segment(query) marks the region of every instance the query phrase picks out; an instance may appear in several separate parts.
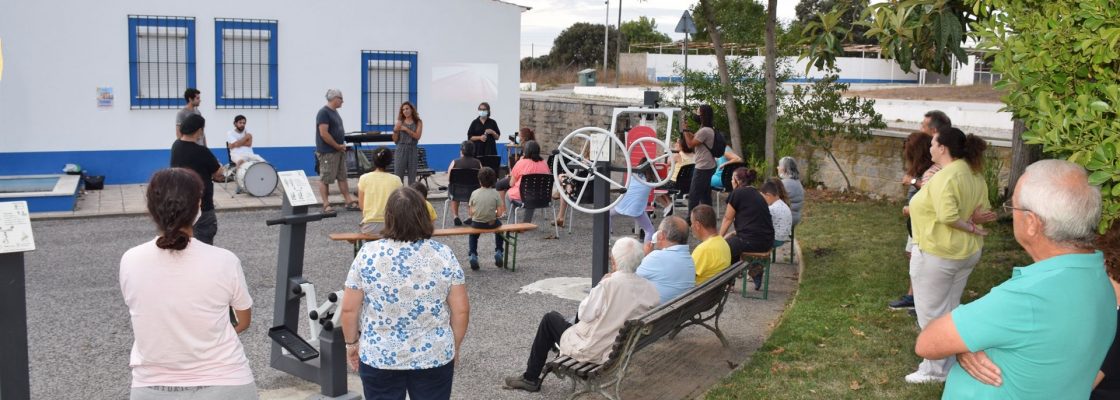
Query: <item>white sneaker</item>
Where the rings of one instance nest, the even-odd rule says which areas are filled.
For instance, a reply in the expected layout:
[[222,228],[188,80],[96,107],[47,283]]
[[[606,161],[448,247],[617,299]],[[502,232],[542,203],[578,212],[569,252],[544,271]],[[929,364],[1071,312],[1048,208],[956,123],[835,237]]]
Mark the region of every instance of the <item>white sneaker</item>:
[[947,378],[943,376],[929,375],[919,371],[913,373],[909,374],[905,377],[905,382],[913,384],[931,383],[938,382],[944,382]]

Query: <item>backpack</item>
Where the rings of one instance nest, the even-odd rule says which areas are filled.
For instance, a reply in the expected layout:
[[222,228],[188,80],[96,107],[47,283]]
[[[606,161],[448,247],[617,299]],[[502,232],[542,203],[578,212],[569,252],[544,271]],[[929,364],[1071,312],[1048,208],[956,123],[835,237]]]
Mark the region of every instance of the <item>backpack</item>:
[[723,156],[726,151],[727,147],[726,139],[724,138],[724,134],[720,132],[713,129],[714,134],[713,137],[713,146],[707,148],[712,155],[714,159]]

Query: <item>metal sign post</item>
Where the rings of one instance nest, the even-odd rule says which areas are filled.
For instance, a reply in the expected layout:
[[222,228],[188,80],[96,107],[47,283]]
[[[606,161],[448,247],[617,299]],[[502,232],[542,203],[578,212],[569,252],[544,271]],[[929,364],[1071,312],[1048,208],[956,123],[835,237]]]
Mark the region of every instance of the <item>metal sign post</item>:
[[685,77],[688,71],[688,54],[687,50],[688,46],[689,35],[697,33],[697,29],[693,20],[688,10],[685,10],[675,29],[675,32],[680,33],[684,33],[685,35],[682,45],[682,52],[684,56],[684,68],[682,76],[682,104],[687,104],[687,86],[685,83]]
[[29,210],[25,201],[0,203],[0,316],[4,316],[0,323],[0,363],[0,399],[30,399],[25,273],[24,252],[36,250],[31,228]]

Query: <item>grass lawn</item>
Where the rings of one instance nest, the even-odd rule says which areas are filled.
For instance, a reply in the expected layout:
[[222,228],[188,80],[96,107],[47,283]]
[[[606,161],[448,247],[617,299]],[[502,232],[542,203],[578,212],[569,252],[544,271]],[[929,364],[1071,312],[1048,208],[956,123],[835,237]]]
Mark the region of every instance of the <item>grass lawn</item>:
[[[920,360],[912,351],[918,331],[915,318],[904,311],[890,311],[885,304],[906,291],[908,283],[908,262],[903,251],[906,234],[900,203],[843,200],[807,202],[806,217],[796,232],[804,257],[805,267],[799,291],[770,337],[749,363],[709,391],[709,399],[741,398],[746,399],[830,399],[853,398],[940,399],[942,384],[911,385],[904,382],[903,377],[916,369]],[[987,238],[982,259],[972,273],[962,301],[966,303],[979,297],[1010,276],[1010,267],[1030,264],[1030,259],[1015,242],[1008,222],[991,224],[992,234]]]

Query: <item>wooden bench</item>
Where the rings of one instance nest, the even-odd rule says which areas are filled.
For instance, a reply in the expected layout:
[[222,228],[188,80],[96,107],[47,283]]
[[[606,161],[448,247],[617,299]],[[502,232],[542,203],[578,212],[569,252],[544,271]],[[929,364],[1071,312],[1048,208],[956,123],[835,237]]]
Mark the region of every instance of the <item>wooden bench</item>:
[[[734,290],[735,280],[746,269],[747,263],[738,262],[696,287],[634,319],[628,320],[620,330],[612,347],[607,361],[602,364],[582,362],[567,356],[558,356],[546,364],[545,375],[551,372],[562,378],[572,378],[572,394],[569,399],[574,398],[581,394],[594,392],[610,399],[619,399],[619,389],[627,371],[633,354],[666,335],[672,339],[684,328],[697,324],[715,333],[723,347],[728,347],[728,342],[719,327],[719,320],[729,293]],[[583,384],[583,389],[577,391],[579,382]]]
[[[517,223],[515,224],[506,224],[494,229],[482,229],[466,226],[433,230],[433,237],[462,235],[499,233],[503,235],[505,243],[503,266],[512,271],[516,271],[516,256],[519,233],[537,229],[537,225],[529,223]],[[349,233],[333,233],[329,235],[330,240],[350,242],[353,246],[354,255],[356,256],[364,242],[381,239],[379,234]]]

